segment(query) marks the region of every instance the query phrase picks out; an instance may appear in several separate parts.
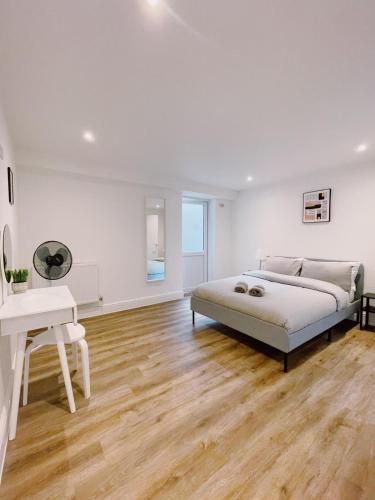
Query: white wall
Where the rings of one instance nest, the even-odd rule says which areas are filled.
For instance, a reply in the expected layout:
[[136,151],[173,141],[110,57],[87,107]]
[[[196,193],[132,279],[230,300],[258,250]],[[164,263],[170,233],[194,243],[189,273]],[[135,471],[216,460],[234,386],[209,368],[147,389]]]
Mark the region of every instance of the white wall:
[[[13,244],[13,261],[16,265],[17,236],[16,215],[16,206],[18,202],[17,190],[15,189],[15,201],[16,205],[11,206],[8,201],[7,167],[11,166],[14,176],[14,187],[16,188],[16,172],[10,140],[4,116],[0,107],[0,147],[3,156],[3,160],[0,153],[0,230],[2,235],[4,225],[8,224],[10,228]],[[11,390],[12,384],[12,364],[13,346],[14,340],[7,337],[0,337],[0,478],[5,451],[5,447],[7,440],[7,424]],[[6,294],[6,287],[1,275],[0,278],[0,305],[2,302],[3,294]],[[2,249],[0,249],[0,254],[2,259]]]
[[[144,186],[78,175],[54,172],[49,170],[20,168],[19,173],[19,186],[20,260],[24,266],[31,267],[33,253],[39,244],[50,239],[61,241],[68,245],[76,262],[95,261],[99,264],[100,286],[105,305],[94,313],[107,312],[143,305],[161,300],[170,300],[182,296],[181,225],[181,195],[178,191],[148,188]],[[146,283],[146,235],[145,196],[166,198],[166,280],[162,282]]]
[[[351,168],[332,169],[306,177],[241,192],[235,202],[233,215],[234,229],[233,235],[234,271],[238,273],[250,268],[255,268],[259,263],[256,258],[258,251],[272,255],[284,255],[339,259],[350,259],[362,261],[365,267],[365,285],[368,290],[375,290],[375,225],[374,221],[375,179],[375,165]],[[332,187],[331,223],[302,224],[302,192]]]

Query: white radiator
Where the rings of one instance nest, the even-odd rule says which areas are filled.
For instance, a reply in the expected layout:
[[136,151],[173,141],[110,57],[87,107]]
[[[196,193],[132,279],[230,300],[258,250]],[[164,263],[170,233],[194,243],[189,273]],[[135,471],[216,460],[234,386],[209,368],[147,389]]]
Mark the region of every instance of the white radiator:
[[50,281],[43,278],[33,269],[32,276],[32,288],[41,288],[49,286],[60,286],[67,285],[78,305],[90,304],[100,301],[99,282],[99,275],[97,263],[73,263],[72,267],[69,272],[64,278]]

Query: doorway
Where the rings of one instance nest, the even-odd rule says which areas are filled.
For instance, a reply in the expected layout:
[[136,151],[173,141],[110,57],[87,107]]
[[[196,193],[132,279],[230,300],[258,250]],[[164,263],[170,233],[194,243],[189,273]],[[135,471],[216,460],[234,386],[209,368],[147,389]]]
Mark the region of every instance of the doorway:
[[182,241],[183,263],[183,287],[185,292],[189,292],[198,285],[203,282],[207,281],[208,255],[207,242],[208,228],[207,221],[208,205],[207,201],[192,199],[183,199],[182,204]]

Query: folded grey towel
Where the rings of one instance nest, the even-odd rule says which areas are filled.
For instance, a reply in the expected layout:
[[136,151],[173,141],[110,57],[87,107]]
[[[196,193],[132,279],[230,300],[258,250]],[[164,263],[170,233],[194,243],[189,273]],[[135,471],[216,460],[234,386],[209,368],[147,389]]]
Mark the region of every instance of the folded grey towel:
[[249,294],[252,296],[257,297],[261,297],[265,294],[265,290],[264,286],[260,284],[256,284],[249,290]]
[[236,284],[234,290],[235,292],[240,293],[247,293],[248,291],[248,284],[245,282],[241,281],[237,283]]

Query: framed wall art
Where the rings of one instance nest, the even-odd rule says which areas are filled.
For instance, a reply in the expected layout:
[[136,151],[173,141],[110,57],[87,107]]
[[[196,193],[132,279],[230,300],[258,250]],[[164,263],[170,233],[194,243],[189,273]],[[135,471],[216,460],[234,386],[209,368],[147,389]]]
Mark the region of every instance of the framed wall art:
[[303,223],[311,223],[330,222],[331,216],[331,189],[321,189],[323,190],[313,191],[307,192],[303,194]]
[[14,192],[13,177],[13,173],[11,168],[9,166],[7,170],[8,174],[8,193],[9,203],[12,205],[14,205]]

